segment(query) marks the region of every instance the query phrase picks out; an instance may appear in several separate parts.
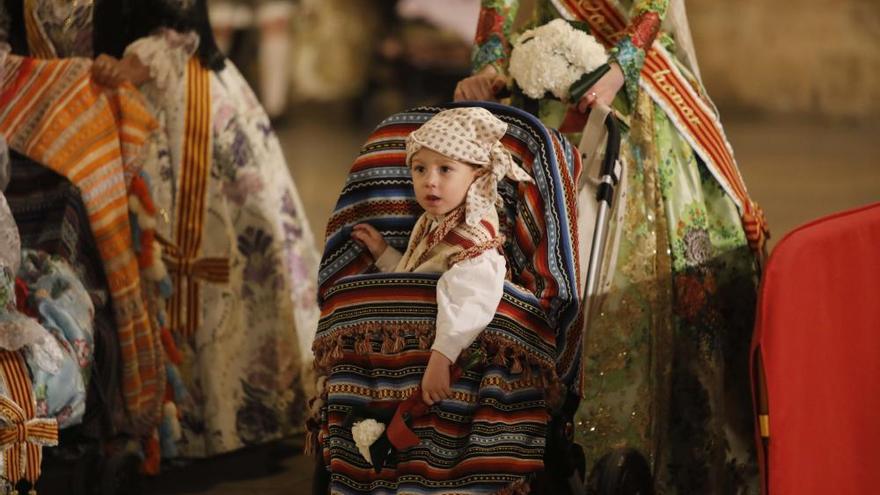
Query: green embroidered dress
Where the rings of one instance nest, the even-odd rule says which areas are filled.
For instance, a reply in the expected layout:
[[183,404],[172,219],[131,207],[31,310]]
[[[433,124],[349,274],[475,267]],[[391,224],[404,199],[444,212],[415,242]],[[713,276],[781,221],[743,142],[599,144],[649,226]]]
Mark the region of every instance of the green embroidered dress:
[[[610,239],[619,238],[615,255],[606,259],[608,274],[602,295],[594,310],[584,349],[583,398],[576,417],[576,440],[585,448],[589,471],[600,457],[615,447],[634,447],[648,456],[654,470],[658,494],[758,493],[749,381],[748,354],[754,317],[757,277],[755,258],[748,245],[737,207],[659,106],[637,84],[646,51],[656,37],[673,54],[676,48],[672,36],[659,29],[668,7],[668,0],[618,2],[617,7],[629,14],[630,26],[611,54],[625,73],[626,83],[613,105],[627,122],[621,153],[626,165],[625,205],[611,228]],[[514,21],[520,4],[517,0],[483,0],[473,60],[475,72],[490,63],[505,74]],[[540,100],[538,115],[549,126],[560,127],[568,109],[565,104],[554,100]],[[550,1],[537,0],[530,26],[540,25],[562,16]],[[703,91],[681,63],[682,71]]]

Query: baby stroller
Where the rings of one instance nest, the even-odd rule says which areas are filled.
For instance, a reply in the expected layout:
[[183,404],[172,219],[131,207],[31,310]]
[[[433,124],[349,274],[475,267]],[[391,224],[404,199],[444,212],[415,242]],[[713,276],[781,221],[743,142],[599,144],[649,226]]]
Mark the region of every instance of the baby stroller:
[[880,405],[880,332],[880,309],[877,304],[877,295],[880,291],[880,202],[820,219],[794,230],[779,242],[767,264],[761,289],[756,325],[752,344],[755,400],[757,406],[756,431],[760,432],[758,450],[762,476],[762,492],[766,494],[848,494],[872,492],[880,483],[875,452],[880,435],[876,412]]
[[319,478],[328,473],[332,492],[445,492],[492,493],[502,491],[527,491],[529,481],[544,472],[551,418],[548,410],[559,411],[567,402],[570,416],[580,368],[582,314],[579,279],[576,187],[581,171],[580,154],[559,133],[547,129],[533,116],[515,108],[489,103],[468,103],[484,107],[510,125],[502,143],[534,178],[534,184],[499,183],[504,205],[500,218],[509,277],[495,318],[470,348],[483,354],[483,362],[465,373],[453,386],[453,396],[410,424],[421,443],[397,454],[378,473],[359,453],[345,419],[354,411],[374,401],[402,400],[419,385],[428,359],[436,311],[436,274],[370,274],[371,256],[350,238],[351,226],[367,221],[383,233],[389,244],[404,251],[412,227],[421,212],[414,197],[404,151],[405,137],[438,112],[458,105],[419,108],[388,117],[372,133],[353,166],[328,226],[325,249],[319,273],[319,296],[323,312],[314,345],[320,392],[319,436],[320,456],[315,492],[325,492]]

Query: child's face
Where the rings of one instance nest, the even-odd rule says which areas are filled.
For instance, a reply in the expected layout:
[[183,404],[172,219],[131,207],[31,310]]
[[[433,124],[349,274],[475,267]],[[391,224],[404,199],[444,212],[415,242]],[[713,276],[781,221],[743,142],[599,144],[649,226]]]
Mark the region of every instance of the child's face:
[[446,156],[427,148],[422,148],[411,157],[411,170],[416,198],[420,206],[430,214],[439,216],[448,213],[463,203],[466,197],[469,187],[477,176],[477,168],[469,164],[452,159]]

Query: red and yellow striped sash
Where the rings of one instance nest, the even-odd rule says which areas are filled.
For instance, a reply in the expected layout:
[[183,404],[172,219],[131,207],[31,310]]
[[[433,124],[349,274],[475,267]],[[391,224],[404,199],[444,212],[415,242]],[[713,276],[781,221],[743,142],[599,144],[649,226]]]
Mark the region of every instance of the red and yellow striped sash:
[[20,353],[0,350],[0,379],[5,383],[9,396],[0,396],[0,455],[3,461],[3,475],[13,486],[23,478],[32,483],[36,482],[40,475],[42,452],[42,446],[58,445],[58,428],[55,419],[34,418],[35,410],[33,391],[25,362]]
[[175,291],[169,302],[169,322],[173,330],[181,331],[185,336],[192,336],[199,326],[199,281],[222,283],[229,280],[229,261],[224,258],[199,258],[202,243],[208,179],[212,161],[211,150],[212,142],[211,113],[210,71],[203,66],[197,57],[192,57],[187,68],[187,88],[184,145],[181,169],[178,208],[176,214],[176,243],[161,240],[165,246],[163,257],[174,280]]
[[[739,209],[747,239],[753,250],[761,254],[769,232],[762,210],[749,196],[733,155],[732,149],[716,114],[703,95],[698,92],[674,62],[674,57],[656,41],[647,53],[639,84],[665,112]],[[628,27],[627,19],[617,8],[606,0],[551,0],[564,17],[585,22],[590,25],[592,34],[607,47],[614,46]]]

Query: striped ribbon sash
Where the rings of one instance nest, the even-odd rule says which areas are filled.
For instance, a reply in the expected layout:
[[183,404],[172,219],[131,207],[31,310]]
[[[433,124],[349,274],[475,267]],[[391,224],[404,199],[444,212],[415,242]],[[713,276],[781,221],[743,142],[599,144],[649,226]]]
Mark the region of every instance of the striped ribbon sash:
[[183,156],[181,167],[180,193],[176,215],[176,238],[174,243],[159,239],[165,246],[163,257],[174,280],[174,293],[169,302],[169,322],[172,329],[182,332],[187,337],[192,336],[199,326],[199,282],[226,283],[229,279],[229,260],[224,258],[200,258],[208,177],[211,161],[211,112],[210,71],[205,68],[196,57],[191,57],[187,69],[187,87],[185,133]]
[[[743,225],[750,247],[760,255],[769,233],[762,209],[749,196],[733,155],[732,149],[715,112],[705,96],[697,92],[693,85],[677,66],[673,57],[659,42],[655,41],[647,53],[639,84],[663,110],[740,210]],[[590,26],[592,34],[607,47],[614,46],[628,27],[626,16],[607,0],[552,0],[555,7],[567,19],[585,22]]]
[[0,395],[0,472],[12,486],[22,479],[26,479],[33,485],[40,476],[41,467],[42,447],[58,445],[58,429],[56,419],[34,418],[35,412],[33,391],[26,365],[20,353],[0,350],[0,378],[5,384],[5,389],[9,392],[9,396]]

